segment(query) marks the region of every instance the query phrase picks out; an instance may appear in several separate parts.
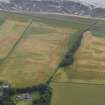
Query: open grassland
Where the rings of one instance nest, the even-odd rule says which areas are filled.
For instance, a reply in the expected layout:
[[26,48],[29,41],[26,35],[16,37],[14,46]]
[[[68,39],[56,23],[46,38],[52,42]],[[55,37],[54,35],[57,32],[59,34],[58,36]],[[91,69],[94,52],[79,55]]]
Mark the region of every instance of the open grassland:
[[95,26],[94,26],[89,30],[93,33],[91,34],[98,37],[105,37],[105,22],[100,20],[100,21],[97,22]]
[[0,15],[0,25],[2,25],[5,21],[5,17]]
[[53,90],[53,94],[52,98],[51,105],[101,105],[99,104],[104,105],[105,103],[105,98],[104,100],[105,94],[104,95],[105,87],[104,85],[91,85],[83,84],[67,83],[52,83]]
[[25,101],[21,101],[16,104],[17,105],[31,105],[31,103]]
[[[0,71],[1,69],[0,76],[0,80],[2,81],[6,81],[10,83],[14,86],[21,87],[29,86],[46,82],[48,79],[52,74],[58,65],[62,58],[64,54],[66,49],[66,45],[70,36],[75,30],[71,28],[59,27],[55,27],[41,22],[33,21],[31,25],[24,34],[24,36],[16,46],[14,50],[11,54],[0,66]],[[13,23],[13,26],[12,25],[12,24],[10,24],[10,31],[8,32],[7,33],[12,33],[12,31],[16,30],[17,34],[15,33],[18,37],[21,35],[19,29],[22,30],[20,26],[18,30],[18,25],[14,25],[17,22],[12,21]],[[8,47],[6,46],[1,48],[5,48],[11,49],[9,45],[14,45],[10,43],[12,41],[8,41]],[[9,37],[8,40],[10,39],[11,40],[15,38],[14,34],[9,34],[12,35],[14,36],[8,36]],[[18,23],[17,24],[27,25],[25,24],[27,23],[22,22]],[[7,49],[6,50],[2,50],[7,53]],[[7,20],[6,24],[6,26],[8,22]],[[11,22],[11,19],[9,22],[11,23]],[[13,27],[14,26],[15,27],[13,30]],[[5,22],[4,25],[5,27]],[[4,32],[6,33],[6,31]],[[2,57],[2,54],[1,55]]]

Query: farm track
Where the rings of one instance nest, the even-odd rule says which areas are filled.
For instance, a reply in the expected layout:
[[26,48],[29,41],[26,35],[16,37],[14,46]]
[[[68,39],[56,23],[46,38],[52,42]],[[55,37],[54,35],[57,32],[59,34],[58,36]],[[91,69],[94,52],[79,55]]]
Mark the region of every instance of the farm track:
[[84,81],[83,82],[81,81],[77,82],[79,81],[66,81],[62,82],[53,80],[52,82],[57,84],[58,83],[63,84],[61,83],[68,84],[72,84],[70,83],[78,84],[82,84],[86,85],[84,84],[89,85],[97,85],[95,86],[100,85],[101,85],[105,86],[105,82],[101,83],[100,81],[98,82],[89,82],[91,83]]
[[15,43],[11,49],[10,50],[6,57],[0,60],[0,64],[2,64],[12,53],[21,40],[24,36],[26,31],[27,31],[27,30],[31,25],[33,20],[32,19],[25,29],[19,38]]

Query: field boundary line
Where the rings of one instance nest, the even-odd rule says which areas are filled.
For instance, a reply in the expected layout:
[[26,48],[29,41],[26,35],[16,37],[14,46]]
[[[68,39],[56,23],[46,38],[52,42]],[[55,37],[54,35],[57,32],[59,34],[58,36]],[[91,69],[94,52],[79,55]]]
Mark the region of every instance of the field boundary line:
[[[63,58],[61,61],[58,65],[54,72],[51,76],[46,82],[47,85],[48,83],[48,85],[52,82],[54,77],[59,69],[59,68],[63,68],[61,66],[62,61],[65,59],[65,54]],[[83,34],[87,31],[91,29],[91,26],[92,28],[95,24],[96,26],[97,21],[93,23],[83,30],[79,33],[81,38],[81,40],[80,41],[82,40]],[[68,53],[70,49],[67,49],[69,50],[65,53]],[[81,43],[82,42],[80,42],[80,43]],[[77,49],[78,51],[78,48]],[[75,52],[74,51],[74,53],[75,53]],[[74,55],[74,54],[73,53],[73,55]]]
[[65,80],[65,82],[55,81],[53,79],[52,83],[61,84],[68,84],[73,83],[74,84],[78,84],[91,85],[104,85],[105,87],[105,81],[104,83],[98,82],[87,82],[83,81],[85,82],[81,82],[77,81],[79,82],[74,81],[70,81],[66,82]]
[[[52,74],[48,80],[47,79],[47,84],[49,84],[51,80],[58,70],[59,69],[59,65],[64,57],[64,56],[66,52],[62,52],[61,56],[62,56],[58,64],[58,65],[53,73],[53,76]],[[62,45],[65,50],[66,48],[67,43],[64,44],[60,42],[59,45],[60,43],[60,47]],[[66,41],[67,39],[66,35],[68,35],[64,33],[64,41]],[[51,59],[53,54],[52,52]],[[56,50],[58,48],[57,46]],[[69,41],[67,41],[67,42],[68,42]]]
[[19,43],[24,36],[26,31],[27,31],[27,28],[28,30],[31,25],[33,21],[32,19],[24,30],[20,37],[19,37],[13,46],[8,53],[7,56],[0,60],[0,64],[2,64],[11,54]]

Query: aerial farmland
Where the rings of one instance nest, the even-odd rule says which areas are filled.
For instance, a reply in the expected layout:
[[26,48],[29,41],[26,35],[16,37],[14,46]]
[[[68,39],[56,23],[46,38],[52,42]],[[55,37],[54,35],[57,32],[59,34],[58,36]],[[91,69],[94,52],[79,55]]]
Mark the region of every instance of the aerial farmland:
[[[0,85],[5,88],[9,87],[9,92],[10,97],[9,98],[10,102],[15,103],[12,105],[63,105],[66,103],[63,100],[64,96],[67,102],[66,105],[84,105],[85,102],[87,100],[87,103],[85,105],[98,105],[99,102],[105,103],[103,98],[105,95],[101,94],[105,91],[105,34],[104,26],[105,28],[105,21],[103,20],[88,18],[77,17],[64,15],[52,14],[42,14],[38,13],[34,14],[11,13],[7,12],[0,12]],[[100,95],[98,91],[100,87],[101,91]],[[95,97],[94,98],[94,94],[99,96]],[[93,101],[99,99],[98,102]],[[48,104],[40,104],[44,102]],[[92,94],[88,94],[89,91]],[[82,102],[82,98],[85,100]],[[73,101],[77,99],[77,102]],[[84,96],[84,91],[86,93]],[[81,101],[79,104],[79,99]],[[87,98],[88,97],[93,97],[91,98]]]
[[[0,67],[1,71],[0,75],[0,80],[9,82],[15,86],[21,87],[30,86],[34,84],[37,84],[45,82],[50,76],[52,74],[59,63],[62,57],[65,52],[65,47],[70,36],[70,32],[71,34],[76,31],[75,30],[71,28],[60,27],[56,27],[46,24],[42,22],[39,22],[32,20],[27,19],[26,21],[14,20],[16,19],[12,20],[11,18],[9,19],[5,19],[5,21],[1,26],[0,32],[1,40],[0,38],[1,46],[0,55],[1,61],[1,65]],[[7,74],[6,78],[3,77]],[[8,26],[9,23],[9,28]],[[7,29],[6,31],[4,30]],[[28,84],[26,83],[29,82]]]

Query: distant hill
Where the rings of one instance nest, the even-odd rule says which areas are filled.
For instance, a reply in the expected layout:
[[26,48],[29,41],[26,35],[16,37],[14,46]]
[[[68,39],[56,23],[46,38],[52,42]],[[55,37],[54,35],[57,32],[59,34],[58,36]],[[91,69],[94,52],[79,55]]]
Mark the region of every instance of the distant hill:
[[84,16],[88,16],[97,17],[104,18],[105,16],[105,10],[104,8],[100,8],[96,7],[93,5],[85,5],[81,2],[77,2],[68,0],[10,0],[10,2],[0,2],[0,9],[15,10],[19,10],[32,11],[39,12],[37,11],[44,12],[50,12],[65,13],[77,15]]

